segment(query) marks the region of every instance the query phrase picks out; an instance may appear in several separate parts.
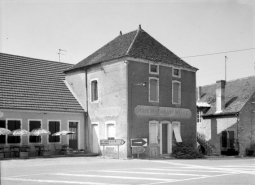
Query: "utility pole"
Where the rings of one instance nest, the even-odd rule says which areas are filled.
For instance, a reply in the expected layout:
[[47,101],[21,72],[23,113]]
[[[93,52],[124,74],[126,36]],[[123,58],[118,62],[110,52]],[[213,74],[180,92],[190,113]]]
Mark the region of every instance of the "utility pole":
[[226,55],[225,58],[225,82],[227,79],[227,74],[226,69],[227,71],[226,67],[227,68],[226,62],[227,64],[227,59],[228,59]]
[[59,52],[57,53],[59,56],[59,63],[60,61],[60,55],[66,55],[60,52],[62,51],[63,52],[68,52],[65,50],[59,49]]

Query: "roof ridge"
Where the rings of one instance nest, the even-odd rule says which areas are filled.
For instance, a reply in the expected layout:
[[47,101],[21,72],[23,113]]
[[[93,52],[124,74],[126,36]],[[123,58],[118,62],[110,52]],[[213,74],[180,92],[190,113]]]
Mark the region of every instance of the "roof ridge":
[[137,32],[135,36],[128,49],[126,53],[126,55],[129,55],[129,51],[131,50],[134,43],[138,35],[140,30],[141,30],[140,25],[139,28],[138,27]]
[[38,60],[47,62],[51,62],[52,64],[52,62],[61,64],[70,65],[74,65],[74,64],[63,62],[56,61],[44,59],[30,57],[18,55],[6,53],[0,52],[0,55],[6,55],[14,57],[26,58],[27,59]]
[[[255,78],[255,76],[248,76],[246,77],[245,77],[234,79],[227,81],[226,82],[226,86],[227,84],[227,83],[231,82],[231,83],[235,81],[248,79],[249,78]],[[203,86],[197,86],[200,87],[206,87],[214,85],[216,85],[216,83],[210,83],[212,84],[208,84]]]

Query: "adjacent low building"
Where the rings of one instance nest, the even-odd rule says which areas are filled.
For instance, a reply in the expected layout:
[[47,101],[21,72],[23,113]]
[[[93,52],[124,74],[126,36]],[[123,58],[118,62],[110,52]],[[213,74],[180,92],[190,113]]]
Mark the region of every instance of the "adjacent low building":
[[[120,33],[117,37],[83,60],[65,71],[66,77],[66,84],[70,90],[87,112],[85,131],[85,144],[88,151],[102,154],[106,156],[116,157],[119,150],[119,157],[123,158],[132,157],[132,153],[134,149],[134,139],[139,139],[135,146],[144,146],[145,150],[139,157],[158,157],[171,154],[174,141],[181,142],[188,142],[196,146],[196,73],[197,69],[188,64],[162,45],[139,26],[139,29],[125,34]],[[118,148],[115,146],[108,146],[104,147],[99,144],[101,139],[122,139],[126,142]]]
[[255,140],[255,122],[254,118],[255,110],[255,76],[250,76],[252,77],[243,78],[226,82],[223,80],[218,81],[214,84],[203,86],[198,88],[198,96],[197,105],[198,111],[197,128],[198,132],[213,148],[218,154],[229,155],[245,155],[245,151]]
[[76,133],[70,137],[65,136],[61,137],[57,136],[10,136],[0,135],[0,144],[5,146],[26,144],[32,146],[31,148],[32,154],[35,150],[34,146],[40,144],[48,145],[51,150],[54,151],[54,145],[67,144],[74,149],[84,149],[85,145],[84,142],[85,138],[84,134],[85,116],[85,111],[66,86],[64,82],[65,77],[63,71],[73,66],[65,63],[55,62],[1,53],[0,54],[0,127],[10,129],[8,130],[23,129],[30,131],[36,128],[42,128],[50,131],[52,134],[61,130],[71,130]]

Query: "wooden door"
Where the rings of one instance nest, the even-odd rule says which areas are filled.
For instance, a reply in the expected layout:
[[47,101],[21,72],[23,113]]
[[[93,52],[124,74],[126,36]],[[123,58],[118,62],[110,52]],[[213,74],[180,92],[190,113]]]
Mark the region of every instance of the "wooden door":
[[167,124],[162,124],[162,154],[167,154],[168,152],[167,147],[168,149],[168,142],[167,140],[168,136],[167,138],[168,133],[168,129]]

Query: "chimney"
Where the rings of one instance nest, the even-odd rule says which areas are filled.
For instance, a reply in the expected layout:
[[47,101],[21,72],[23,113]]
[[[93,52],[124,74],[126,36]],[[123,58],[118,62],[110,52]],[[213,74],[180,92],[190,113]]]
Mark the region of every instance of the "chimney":
[[197,89],[197,100],[201,100],[200,99],[202,95],[202,87],[200,85]]
[[224,80],[220,80],[216,82],[216,113],[218,113],[222,112],[225,107],[225,89],[226,81]]
[[122,36],[122,31],[120,31],[120,36]]

